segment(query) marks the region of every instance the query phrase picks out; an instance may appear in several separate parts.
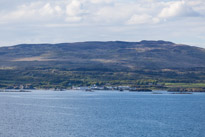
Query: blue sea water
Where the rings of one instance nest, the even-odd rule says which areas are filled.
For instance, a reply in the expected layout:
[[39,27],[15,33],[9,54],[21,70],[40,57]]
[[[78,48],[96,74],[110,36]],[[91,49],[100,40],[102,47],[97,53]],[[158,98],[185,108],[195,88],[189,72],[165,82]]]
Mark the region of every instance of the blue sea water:
[[205,137],[205,94],[162,94],[140,93],[128,92],[106,91],[89,92],[77,91],[65,91],[61,92],[43,91],[32,91],[34,92],[22,93],[0,93],[0,137]]

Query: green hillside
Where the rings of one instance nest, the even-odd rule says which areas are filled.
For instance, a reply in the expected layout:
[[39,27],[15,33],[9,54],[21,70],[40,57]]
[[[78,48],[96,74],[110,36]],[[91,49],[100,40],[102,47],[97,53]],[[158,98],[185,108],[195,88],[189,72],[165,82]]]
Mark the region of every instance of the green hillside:
[[0,86],[5,87],[23,84],[30,84],[36,87],[49,87],[62,86],[66,88],[72,85],[83,85],[98,84],[103,85],[107,84],[116,85],[144,85],[152,83],[158,83],[158,85],[169,83],[205,83],[205,49],[187,45],[177,44],[171,42],[161,41],[151,41],[131,42],[113,41],[111,42],[84,42],[72,43],[50,44],[24,44],[13,46],[0,48]]

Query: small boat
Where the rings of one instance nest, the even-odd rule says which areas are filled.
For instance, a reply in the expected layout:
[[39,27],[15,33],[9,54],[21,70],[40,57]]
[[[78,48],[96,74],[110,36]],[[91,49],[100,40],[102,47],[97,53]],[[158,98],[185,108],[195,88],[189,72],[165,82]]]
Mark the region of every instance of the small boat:
[[91,89],[85,89],[85,91],[89,92],[93,92],[93,90]]
[[123,89],[119,89],[119,91],[122,91],[120,92],[125,91]]
[[170,94],[194,94],[191,92],[173,92]]
[[31,91],[20,89],[20,90],[16,92],[31,92]]

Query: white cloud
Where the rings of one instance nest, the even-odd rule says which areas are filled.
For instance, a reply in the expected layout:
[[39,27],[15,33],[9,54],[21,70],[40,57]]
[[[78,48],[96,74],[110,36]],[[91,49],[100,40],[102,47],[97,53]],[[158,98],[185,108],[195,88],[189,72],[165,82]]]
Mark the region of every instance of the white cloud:
[[152,16],[145,14],[141,15],[134,15],[128,20],[127,24],[133,25],[134,24],[139,24],[152,23]]
[[52,15],[54,13],[54,9],[51,7],[50,3],[45,4],[39,11],[39,14],[43,16],[50,15]]
[[97,4],[102,3],[111,3],[115,1],[116,0],[88,0],[89,2]]
[[84,11],[82,9],[82,5],[81,1],[77,0],[72,0],[66,7],[66,12],[67,18],[66,16],[66,21],[70,22],[74,22],[79,21],[82,19],[81,15]]
[[167,18],[181,16],[196,16],[198,15],[197,12],[194,11],[191,7],[187,5],[185,1],[177,1],[173,2],[170,2],[166,4],[169,5],[162,9],[163,10],[159,13],[159,17],[163,18]]
[[[116,39],[121,40],[134,40],[132,41],[143,39],[174,39],[186,37],[185,39],[196,38],[195,41],[201,41],[205,42],[202,38],[204,36],[205,8],[205,4],[204,0],[13,0],[13,2],[2,0],[0,3],[0,25],[1,33],[0,42],[6,43],[6,35],[9,42],[15,37],[22,40],[22,43],[28,38],[27,42],[35,37],[40,41],[44,41],[45,36],[47,36],[48,43],[51,38],[54,42],[58,38],[59,42],[68,41],[67,36],[70,36],[71,41],[74,40],[78,41],[83,40],[106,40],[112,40]],[[183,31],[187,31],[187,28],[198,28],[184,35]],[[172,31],[177,32],[180,36],[171,35]],[[58,34],[66,34],[66,37],[60,35]],[[36,32],[32,33],[27,34],[27,32]],[[27,28],[24,30],[18,28]],[[187,23],[187,27],[183,25]],[[165,23],[164,20],[168,20]],[[12,37],[8,36],[12,34]],[[22,37],[18,36],[22,35]]]
[[[104,23],[113,24],[111,23],[118,24],[127,24],[127,22],[130,22],[134,19],[130,19],[133,18],[137,15],[140,16],[144,16],[146,13],[147,17],[150,13],[150,9],[146,9],[146,7],[144,7],[139,3],[134,3],[132,2],[124,3],[117,2],[109,5],[105,5],[105,6],[98,9],[94,12],[93,13],[93,17],[94,21]],[[129,19],[130,21],[128,21]],[[131,24],[133,23],[129,23]]]
[[205,4],[204,0],[186,0],[187,4],[191,7],[197,12],[201,14],[199,15],[201,15],[205,16]]
[[[159,23],[161,18],[172,18],[182,16],[197,16],[197,12],[202,11],[200,5],[201,1],[197,2],[192,1],[182,1],[162,2],[154,0],[123,1],[123,0],[119,1],[115,0],[72,0],[68,1],[64,0],[60,1],[54,1],[47,2],[49,1],[44,2],[40,1],[33,2],[29,4],[26,4],[19,6],[15,9],[7,12],[0,12],[0,19],[1,23],[6,23],[24,21],[40,21],[47,22],[45,21],[53,22],[57,22],[61,21],[62,24],[69,23],[85,23],[115,24],[136,24]],[[195,9],[199,10],[196,12]]]
[[1,12],[0,17],[0,21],[6,23],[23,22],[37,21],[41,21],[48,20],[52,18],[57,18],[55,17],[61,15],[63,11],[62,11],[61,7],[57,5],[53,6],[52,7],[50,3],[35,2],[28,5],[22,5],[17,7],[17,9],[7,13],[3,12]]

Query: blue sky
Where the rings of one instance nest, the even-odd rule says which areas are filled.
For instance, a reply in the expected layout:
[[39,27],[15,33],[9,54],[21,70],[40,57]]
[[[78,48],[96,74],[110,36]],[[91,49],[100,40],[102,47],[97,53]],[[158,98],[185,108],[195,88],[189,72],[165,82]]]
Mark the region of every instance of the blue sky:
[[196,46],[205,47],[205,4],[204,0],[11,0],[0,0],[0,46],[8,46],[23,43],[59,43],[66,42],[89,41],[110,41],[114,40],[129,41],[154,40],[164,40]]

